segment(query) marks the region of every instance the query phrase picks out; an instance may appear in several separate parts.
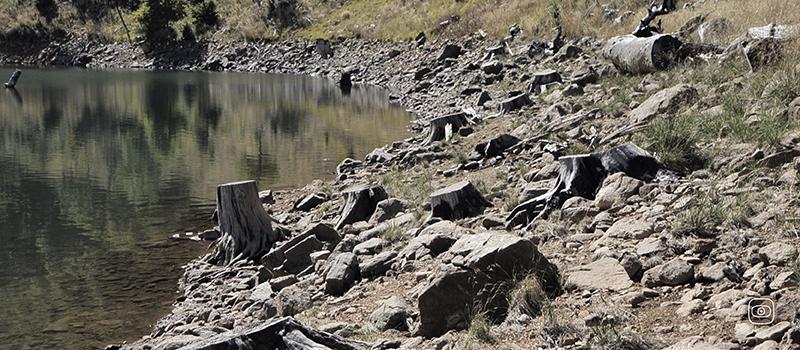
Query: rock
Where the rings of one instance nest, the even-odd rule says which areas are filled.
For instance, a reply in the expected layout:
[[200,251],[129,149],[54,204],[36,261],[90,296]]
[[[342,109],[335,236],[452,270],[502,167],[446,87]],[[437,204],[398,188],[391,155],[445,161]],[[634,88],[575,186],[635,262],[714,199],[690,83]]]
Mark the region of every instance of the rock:
[[290,272],[295,273],[312,264],[310,254],[323,248],[322,242],[315,237],[317,236],[310,235],[305,239],[289,248],[284,252],[285,262],[283,266],[285,270]]
[[590,84],[594,84],[598,82],[599,78],[599,74],[590,66],[585,66],[580,68],[575,72],[573,74],[570,79],[571,82],[579,86],[584,87]]
[[326,201],[327,201],[327,195],[323,193],[315,193],[306,196],[297,201],[294,206],[294,210],[303,211],[307,212],[315,208]]
[[183,348],[200,340],[201,338],[197,336],[193,335],[184,334],[182,335],[177,335],[166,338],[161,340],[155,345],[154,350],[175,350]]
[[718,338],[710,336],[709,337],[697,336],[686,338],[664,349],[665,350],[737,350],[741,348],[736,344],[725,342]]
[[679,258],[676,258],[668,262],[658,265],[644,272],[642,283],[645,287],[651,288],[661,286],[676,286],[691,283],[694,278],[694,266]]
[[700,39],[700,43],[719,46],[725,44],[723,41],[731,25],[728,19],[719,17],[703,23],[699,26],[698,33]]
[[449,249],[453,262],[458,261],[458,267],[447,264],[440,266],[429,284],[424,287],[418,295],[419,316],[420,324],[416,334],[428,337],[438,336],[452,329],[464,329],[467,325],[470,308],[476,305],[483,305],[490,319],[495,320],[504,316],[508,307],[508,300],[506,294],[498,291],[496,287],[504,285],[506,281],[530,275],[539,276],[544,292],[553,293],[558,287],[556,267],[546,260],[531,241],[502,232],[490,231],[462,237]]
[[783,49],[784,49],[782,41],[776,38],[764,38],[760,39],[757,39],[744,43],[744,53],[751,70],[756,71],[763,67],[773,65],[780,61],[783,56]]
[[492,206],[469,181],[462,181],[436,191],[430,195],[430,202],[432,210],[432,216],[448,220],[452,220],[481,215],[485,209]]
[[736,302],[746,297],[746,293],[744,291],[735,289],[730,289],[711,296],[707,302],[710,308],[717,310],[729,308]]
[[624,204],[627,199],[636,194],[638,194],[639,188],[643,185],[642,181],[627,176],[623,173],[609,175],[604,181],[602,186],[595,197],[595,203],[600,210],[606,210],[616,205]]
[[408,307],[404,301],[399,297],[393,296],[381,304],[379,308],[374,311],[368,318],[369,325],[374,329],[382,332],[391,329],[402,331],[408,330],[408,325],[406,320],[409,316],[408,311]]
[[502,134],[487,142],[481,143],[475,146],[475,151],[479,154],[484,157],[494,157],[502,155],[505,150],[515,145],[521,141],[517,137],[510,135],[506,134]]
[[293,316],[304,311],[312,306],[312,296],[311,291],[305,283],[301,284],[298,283],[282,289],[276,296],[274,300],[278,315],[283,316]]
[[630,279],[627,272],[617,260],[612,258],[604,258],[591,263],[569,270],[567,279],[565,283],[565,288],[569,290],[579,289],[586,290],[608,289],[614,291],[619,291],[631,287],[633,283]]
[[777,341],[771,340],[769,340],[764,342],[753,348],[753,350],[779,350],[781,349]]
[[584,51],[579,47],[571,44],[567,44],[560,48],[560,50],[555,54],[553,59],[558,62],[563,62],[572,59],[576,58]]
[[629,239],[643,239],[648,237],[652,234],[653,230],[652,224],[645,221],[629,217],[625,217],[615,222],[606,232],[609,237]]
[[337,178],[342,177],[340,176],[350,174],[354,172],[356,168],[360,167],[363,163],[363,162],[355,160],[351,158],[346,158],[338,164],[336,168]]
[[774,242],[760,249],[759,253],[768,264],[777,265],[786,265],[787,263],[794,262],[798,255],[798,249],[789,244],[781,242]]
[[376,237],[368,239],[364,242],[358,244],[354,247],[353,252],[358,255],[372,255],[377,253],[384,247],[388,246],[389,242],[383,239]]
[[271,279],[269,282],[271,289],[277,292],[298,282],[298,280],[295,275],[288,275]]
[[796,275],[794,271],[787,271],[778,274],[769,285],[770,289],[775,290],[779,290],[790,287],[797,287],[797,282],[796,284],[797,279]]
[[359,271],[359,264],[357,256],[352,253],[341,253],[334,258],[326,275],[325,280],[325,293],[337,296],[344,294],[353,284],[356,280],[360,278]]
[[448,234],[442,234],[435,233],[431,234],[423,234],[413,239],[403,248],[399,254],[402,257],[409,260],[418,260],[426,256],[430,256],[435,257],[446,251],[455,243],[456,239]]
[[656,116],[674,113],[683,107],[689,107],[699,100],[699,95],[697,91],[693,86],[686,84],[680,84],[675,86],[662,90],[652,96],[646,100],[640,105],[629,113],[629,117],[630,123],[637,124],[646,123]]
[[270,190],[266,190],[258,193],[260,199],[262,204],[274,204],[274,199],[273,192]]
[[398,254],[396,251],[386,251],[366,259],[359,264],[360,275],[364,278],[373,278],[381,276],[391,269],[391,266]]
[[748,322],[748,323],[741,322],[736,324],[734,328],[734,332],[735,338],[741,342],[746,339],[754,335],[756,331],[754,325]]
[[249,298],[250,300],[257,301],[266,301],[272,299],[273,290],[270,282],[265,282],[256,286],[253,290]]
[[380,223],[393,218],[399,213],[405,211],[408,207],[408,202],[401,199],[395,198],[388,198],[377,203],[375,212],[370,219],[369,222],[374,223]]
[[636,245],[636,254],[640,256],[644,256],[651,255],[664,251],[668,249],[667,245],[661,237],[650,237],[644,239]]
[[501,62],[494,60],[495,61],[490,61],[485,63],[481,65],[481,69],[484,73],[489,74],[500,74],[503,70],[504,66]]
[[530,82],[528,91],[532,94],[537,95],[542,93],[542,87],[555,83],[563,83],[563,80],[560,74],[554,70],[546,70],[534,73],[532,77]]
[[382,186],[374,185],[370,186],[366,185],[356,185],[347,189],[342,192],[345,202],[340,217],[335,226],[337,230],[342,228],[344,225],[354,223],[360,221],[368,220],[374,213],[377,206],[377,203],[388,198],[388,196]]
[[728,266],[725,262],[718,262],[713,265],[706,268],[701,271],[700,278],[705,281],[717,282],[721,281],[726,278],[730,280],[735,282],[739,279],[735,271]]
[[477,101],[477,106],[483,107],[486,103],[492,100],[491,96],[488,92],[484,90],[480,94]]
[[426,76],[432,72],[432,70],[428,67],[423,67],[419,69],[414,73],[414,79],[417,80],[423,80]]
[[757,331],[754,337],[761,341],[772,340],[776,341],[780,341],[784,334],[792,328],[792,324],[788,321],[784,321],[776,324],[770,327]]
[[521,94],[509,98],[500,102],[498,106],[500,112],[505,113],[517,110],[527,106],[533,105],[533,102],[527,94]]
[[695,299],[684,303],[676,310],[676,314],[686,317],[695,314],[702,312],[706,306],[705,302],[699,299]]
[[446,44],[442,49],[438,57],[438,60],[453,59],[457,58],[463,53],[462,49],[459,45],[451,44]]

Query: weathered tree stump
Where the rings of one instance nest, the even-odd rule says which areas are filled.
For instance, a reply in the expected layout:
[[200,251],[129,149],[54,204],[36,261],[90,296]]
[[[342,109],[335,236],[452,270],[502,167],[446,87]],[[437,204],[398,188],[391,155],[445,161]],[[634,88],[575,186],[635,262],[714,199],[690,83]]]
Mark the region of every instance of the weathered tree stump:
[[528,106],[533,105],[533,102],[530,98],[528,94],[523,93],[518,95],[514,96],[500,102],[498,108],[501,113],[505,113],[513,111]]
[[430,120],[429,135],[423,143],[424,145],[428,145],[436,141],[444,140],[447,141],[462,127],[468,125],[469,122],[467,118],[468,114],[460,112],[435,118]]
[[16,85],[22,73],[21,70],[15,70],[15,71],[7,82],[4,84],[6,88],[13,89]]
[[269,251],[274,242],[278,240],[276,233],[272,228],[271,219],[262,206],[258,193],[256,182],[251,180],[224,184],[217,186],[217,207],[219,227],[223,237],[217,240],[214,252],[207,256],[206,261],[219,265],[226,265],[242,259],[258,260]]
[[468,181],[463,181],[436,191],[430,195],[430,200],[432,211],[432,216],[450,220],[454,220],[469,217],[474,217],[483,213],[486,208],[492,206],[472,184]]
[[633,144],[626,144],[601,152],[583,155],[568,156],[559,158],[560,167],[558,179],[555,184],[547,193],[524,202],[514,208],[507,218],[507,229],[523,225],[528,225],[540,218],[545,218],[551,210],[560,207],[566,199],[577,196],[593,200],[606,176],[619,172],[624,172],[627,176],[646,181],[653,180],[662,166],[654,157],[644,150]]
[[631,35],[613,37],[609,39],[601,54],[607,59],[611,60],[615,67],[622,72],[634,74],[640,74],[649,73],[665,69],[677,61],[679,50],[682,45],[681,41],[674,36],[667,34],[660,34],[642,38]]
[[348,224],[368,220],[373,214],[376,208],[378,202],[388,198],[387,194],[383,187],[379,186],[356,185],[347,189],[342,192],[345,201],[340,218],[334,228],[338,230]]

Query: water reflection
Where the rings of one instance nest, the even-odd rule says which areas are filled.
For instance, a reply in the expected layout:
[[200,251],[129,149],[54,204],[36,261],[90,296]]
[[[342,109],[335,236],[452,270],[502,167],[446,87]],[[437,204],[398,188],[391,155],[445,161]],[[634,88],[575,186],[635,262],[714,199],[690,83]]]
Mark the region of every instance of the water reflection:
[[[171,302],[180,265],[205,248],[165,240],[166,235],[204,222],[213,206],[215,184],[247,178],[257,179],[262,188],[282,188],[301,185],[328,175],[343,156],[361,157],[373,148],[404,136],[408,115],[386,104],[387,98],[381,91],[355,88],[345,97],[334,84],[322,80],[287,76],[204,73],[94,72],[71,70],[27,70],[14,95],[9,89],[0,100],[0,242],[0,349],[93,348],[143,335]],[[13,69],[0,69],[2,77]]]

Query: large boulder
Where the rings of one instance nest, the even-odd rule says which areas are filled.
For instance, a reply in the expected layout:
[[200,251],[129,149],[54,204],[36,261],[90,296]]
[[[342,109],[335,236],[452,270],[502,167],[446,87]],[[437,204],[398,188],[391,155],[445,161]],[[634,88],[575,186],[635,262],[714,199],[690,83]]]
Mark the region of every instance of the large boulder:
[[403,331],[408,329],[408,324],[406,320],[409,316],[408,307],[404,300],[398,297],[393,296],[382,303],[368,318],[369,326],[378,331],[385,331],[392,329]]
[[640,105],[629,113],[629,119],[632,124],[638,124],[645,123],[657,116],[661,115],[674,113],[683,107],[689,107],[699,100],[699,95],[697,91],[693,86],[686,84],[680,84],[675,86],[661,90],[646,100]]
[[531,241],[507,233],[490,231],[460,238],[448,251],[451,263],[440,266],[429,284],[425,286],[419,294],[418,299],[420,325],[416,333],[426,337],[439,336],[452,329],[463,329],[467,326],[469,313],[475,305],[480,305],[492,320],[501,320],[506,316],[508,308],[507,290],[511,285],[510,281],[519,280],[530,275],[538,276],[545,291],[552,295],[558,292],[557,270],[537,249]]
[[375,212],[372,216],[369,221],[373,223],[380,223],[393,218],[399,213],[405,211],[408,207],[408,202],[401,199],[395,198],[388,198],[377,203]]
[[448,234],[425,234],[412,239],[401,251],[399,255],[408,260],[419,260],[427,256],[435,257],[446,251],[455,243],[456,239]]

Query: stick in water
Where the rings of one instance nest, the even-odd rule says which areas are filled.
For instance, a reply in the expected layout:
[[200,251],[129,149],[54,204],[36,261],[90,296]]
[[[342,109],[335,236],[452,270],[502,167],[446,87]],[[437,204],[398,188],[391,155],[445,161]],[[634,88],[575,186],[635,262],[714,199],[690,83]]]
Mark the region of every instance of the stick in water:
[[9,81],[5,83],[5,87],[13,89],[16,85],[18,80],[22,73],[21,70],[16,70],[12,75],[9,80]]

